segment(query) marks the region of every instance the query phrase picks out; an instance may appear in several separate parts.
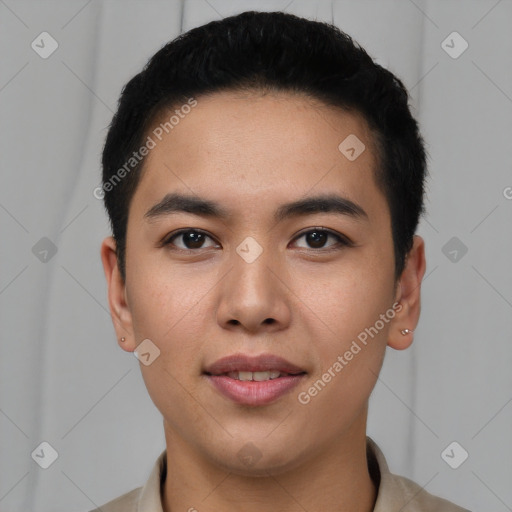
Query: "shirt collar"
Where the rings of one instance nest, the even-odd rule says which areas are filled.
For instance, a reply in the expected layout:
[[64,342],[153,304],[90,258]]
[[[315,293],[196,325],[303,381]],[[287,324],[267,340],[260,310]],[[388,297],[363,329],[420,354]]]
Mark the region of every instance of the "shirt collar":
[[163,512],[162,497],[163,486],[165,481],[165,477],[167,472],[167,465],[166,450],[164,450],[158,458],[152,470],[149,478],[141,491],[137,508],[137,512]]
[[[415,495],[409,496],[404,492],[404,488],[400,484],[400,480],[394,475],[390,473],[386,460],[382,452],[377,445],[371,438],[367,437],[367,457],[370,474],[377,488],[377,499],[373,512],[384,512],[392,509],[398,506],[403,506],[413,499]],[[163,512],[162,497],[162,492],[167,470],[167,465],[166,450],[164,450],[158,458],[152,470],[149,478],[141,491],[137,508],[137,512]]]

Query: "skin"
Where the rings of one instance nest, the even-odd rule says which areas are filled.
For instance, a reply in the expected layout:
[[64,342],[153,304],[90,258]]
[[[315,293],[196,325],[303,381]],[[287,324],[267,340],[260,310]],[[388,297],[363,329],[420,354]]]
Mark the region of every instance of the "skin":
[[[102,241],[101,254],[108,286],[109,305],[118,338],[127,338],[120,346],[130,353],[147,337],[160,349],[160,355],[150,366],[139,364],[148,392],[164,418],[168,471],[163,493],[164,511],[248,511],[372,511],[377,494],[366,464],[366,426],[368,399],[377,379],[387,346],[400,350],[410,346],[413,334],[401,335],[402,328],[415,329],[420,313],[420,288],[425,269],[424,241],[417,235],[400,280],[394,280],[394,259],[389,208],[373,177],[376,158],[368,125],[361,116],[323,105],[301,95],[222,92],[197,98],[198,104],[148,155],[141,180],[131,202],[127,230],[126,283],[120,278],[112,236]],[[308,372],[301,385],[271,404],[256,407],[237,405],[216,391],[202,374],[205,366],[231,354],[277,354]],[[366,211],[368,219],[357,219],[335,213],[316,213],[275,222],[272,215],[281,204],[321,193],[334,193],[352,200]],[[149,222],[143,215],[169,192],[187,193],[216,201],[231,212],[226,221],[179,212]],[[350,346],[360,332],[374,324],[398,300],[403,307],[306,406],[298,402],[297,393],[308,390]],[[172,232],[185,228],[207,231],[202,245],[187,245],[182,235],[174,239],[174,245],[159,246]],[[337,147],[350,134],[355,134],[367,147],[355,161],[349,161]],[[248,264],[235,250],[248,235],[254,238],[264,251],[254,262]],[[303,232],[321,227],[350,238],[354,246],[342,246],[332,235],[316,245]],[[248,443],[254,444],[260,459],[250,467],[237,454]]]

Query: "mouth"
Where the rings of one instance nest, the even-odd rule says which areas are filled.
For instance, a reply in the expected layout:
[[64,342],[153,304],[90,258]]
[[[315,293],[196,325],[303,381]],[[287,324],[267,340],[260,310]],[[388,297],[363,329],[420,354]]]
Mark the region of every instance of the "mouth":
[[253,406],[262,406],[274,402],[289,392],[303,380],[308,373],[301,368],[278,356],[267,354],[254,357],[241,354],[237,354],[220,359],[206,368],[203,374],[212,385],[214,389],[226,398],[238,404]]
[[251,381],[261,382],[289,376],[292,375],[300,375],[298,374],[291,374],[283,372],[270,370],[268,371],[260,371],[256,372],[246,371],[235,371],[215,376],[226,376],[232,379],[246,382]]

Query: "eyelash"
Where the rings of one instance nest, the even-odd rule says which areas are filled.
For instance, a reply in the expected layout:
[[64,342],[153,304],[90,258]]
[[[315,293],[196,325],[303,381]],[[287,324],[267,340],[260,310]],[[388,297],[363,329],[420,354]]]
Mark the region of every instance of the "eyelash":
[[[329,235],[337,239],[337,243],[326,248],[310,248],[310,250],[317,252],[329,252],[333,250],[339,250],[345,247],[353,247],[354,243],[345,236],[326,228],[314,227],[300,233],[293,240],[297,240],[310,233],[317,232]],[[192,228],[184,228],[186,229],[181,229],[173,233],[164,240],[161,245],[162,247],[173,245],[173,240],[186,233],[198,233],[206,236],[214,240],[207,232],[200,229]],[[170,250],[185,252],[196,252],[202,249],[202,247],[197,249],[184,249],[175,247]]]

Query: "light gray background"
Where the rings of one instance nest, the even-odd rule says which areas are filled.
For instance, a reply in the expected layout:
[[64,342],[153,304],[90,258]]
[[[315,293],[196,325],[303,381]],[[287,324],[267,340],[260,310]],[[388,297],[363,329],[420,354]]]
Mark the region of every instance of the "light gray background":
[[[431,493],[438,494],[475,511],[512,511],[512,235],[512,4],[511,0],[275,1],[192,0],[188,1],[28,1],[0,0],[0,117],[1,121],[0,256],[1,387],[0,392],[0,511],[76,512],[88,510],[144,483],[155,460],[164,447],[162,418],[147,395],[136,359],[118,348],[109,313],[99,247],[109,230],[102,204],[91,193],[100,181],[100,152],[121,88],[163,44],[189,28],[245,10],[281,10],[334,23],[354,37],[376,59],[401,77],[410,91],[412,105],[427,143],[429,156],[428,214],[417,232],[426,239],[428,268],[423,286],[423,311],[413,346],[403,353],[390,350],[372,398],[368,433],[381,445],[393,472],[409,476]],[[58,451],[58,459],[46,470],[36,465],[30,453],[44,440]],[[455,440],[470,454],[458,469],[451,469],[440,456],[442,451]],[[48,31],[60,46],[48,59],[42,59],[30,46],[42,31]],[[455,30],[470,44],[467,50],[454,60],[440,44]],[[42,237],[48,237],[59,250],[45,264],[31,250]],[[441,250],[455,236],[469,251],[454,263]]]

